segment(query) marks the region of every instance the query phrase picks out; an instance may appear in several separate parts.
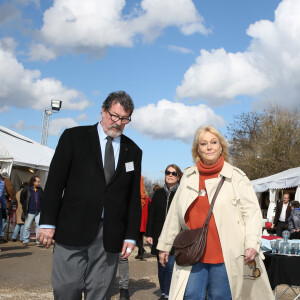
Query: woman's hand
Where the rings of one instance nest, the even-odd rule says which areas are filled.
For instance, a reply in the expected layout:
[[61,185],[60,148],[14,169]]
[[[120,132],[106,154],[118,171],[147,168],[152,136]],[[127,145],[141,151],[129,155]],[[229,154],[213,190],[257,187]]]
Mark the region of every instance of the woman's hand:
[[166,266],[164,265],[168,262],[169,252],[163,251],[159,251],[159,261],[164,268]]
[[153,245],[153,238],[152,237],[148,237],[147,236],[146,241],[148,244]]
[[256,257],[257,251],[253,248],[248,248],[247,250],[246,248],[245,255],[244,259],[245,263],[245,264],[250,262],[254,260],[255,260],[255,255]]

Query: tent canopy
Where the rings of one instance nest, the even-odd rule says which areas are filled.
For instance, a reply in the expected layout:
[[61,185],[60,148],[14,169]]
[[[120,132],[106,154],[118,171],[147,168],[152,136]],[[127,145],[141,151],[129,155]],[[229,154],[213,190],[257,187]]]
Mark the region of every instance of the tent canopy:
[[14,165],[37,169],[41,170],[48,171],[54,152],[54,150],[46,146],[40,144],[30,139],[4,127],[0,125],[0,162],[5,165],[9,163]]
[[284,189],[294,187],[296,187],[300,185],[300,167],[296,167],[298,168],[293,168],[270,176],[250,181],[253,185],[256,192],[263,192],[272,189]]

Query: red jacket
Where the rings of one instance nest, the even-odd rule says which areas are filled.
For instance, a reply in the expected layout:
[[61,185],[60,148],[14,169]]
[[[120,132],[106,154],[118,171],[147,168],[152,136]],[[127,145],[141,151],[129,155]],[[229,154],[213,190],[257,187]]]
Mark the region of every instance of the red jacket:
[[149,204],[151,201],[151,199],[146,196],[145,195],[146,202],[145,200],[145,204],[142,210],[142,214],[141,223],[140,232],[146,232],[146,229],[148,217],[148,210]]

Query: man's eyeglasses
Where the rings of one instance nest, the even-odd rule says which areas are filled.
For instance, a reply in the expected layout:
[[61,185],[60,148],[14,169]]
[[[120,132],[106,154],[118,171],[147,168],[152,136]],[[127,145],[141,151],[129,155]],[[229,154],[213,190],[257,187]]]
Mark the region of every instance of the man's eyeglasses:
[[131,117],[120,117],[117,115],[111,114],[107,109],[107,113],[108,112],[110,116],[112,121],[115,122],[119,121],[120,119],[121,121],[121,123],[126,124],[127,124],[131,121]]
[[176,171],[170,172],[172,171],[165,171],[165,175],[169,175],[178,176],[178,173]]
[[[252,270],[252,275],[245,275],[242,277],[247,278],[253,278],[255,279],[260,277],[261,273],[259,269],[258,269],[256,265],[256,261],[254,260],[247,263],[248,267]],[[243,257],[245,257],[245,255],[240,255],[237,259],[242,256]]]

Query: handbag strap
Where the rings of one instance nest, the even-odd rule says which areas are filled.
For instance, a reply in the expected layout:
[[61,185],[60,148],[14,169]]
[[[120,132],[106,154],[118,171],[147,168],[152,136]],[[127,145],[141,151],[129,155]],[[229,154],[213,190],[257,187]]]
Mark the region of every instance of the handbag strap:
[[203,227],[208,227],[209,222],[212,212],[215,201],[220,190],[225,180],[225,178],[226,177],[222,176],[221,181],[219,183],[212,200],[207,216],[205,221],[203,225]]

